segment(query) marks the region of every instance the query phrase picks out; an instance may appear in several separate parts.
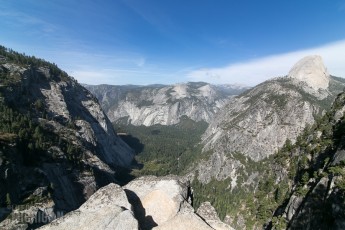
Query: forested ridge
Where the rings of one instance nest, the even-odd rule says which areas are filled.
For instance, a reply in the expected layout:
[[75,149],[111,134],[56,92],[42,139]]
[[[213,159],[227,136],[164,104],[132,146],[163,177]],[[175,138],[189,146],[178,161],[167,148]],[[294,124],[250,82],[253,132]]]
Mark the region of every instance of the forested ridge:
[[[8,175],[14,174],[18,176],[31,168],[42,166],[42,162],[52,162],[57,160],[56,156],[52,152],[48,151],[51,146],[59,146],[66,154],[66,162],[70,162],[71,166],[75,167],[79,167],[80,163],[80,157],[78,147],[68,140],[60,137],[38,122],[39,117],[49,120],[52,119],[46,112],[46,106],[43,100],[39,99],[33,101],[29,92],[22,88],[20,76],[12,73],[1,67],[0,72],[0,168],[2,172],[10,169],[15,173],[8,173]],[[7,48],[0,46],[0,63],[12,64],[29,68],[35,68],[42,67],[49,68],[51,76],[58,80],[62,78],[67,78],[67,74],[59,69],[56,65],[37,58],[24,55]],[[9,178],[1,178],[1,194],[0,201],[1,207],[18,204],[29,203],[33,201],[38,201],[38,196],[34,199],[27,194],[17,190],[17,186],[8,182]],[[54,186],[47,181],[45,182],[49,189],[49,193],[46,198],[49,200]],[[17,171],[23,166],[27,169],[21,172]]]
[[[229,186],[231,180],[218,181],[213,179],[209,184],[204,185],[196,180],[193,181],[192,186],[194,190],[194,201],[196,206],[205,201],[211,201],[222,219],[230,217],[234,219],[233,223],[237,223],[237,228],[245,227],[251,228],[255,226],[267,229],[302,229],[306,226],[313,226],[318,229],[340,229],[345,218],[344,212],[345,208],[345,156],[344,152],[345,122],[343,111],[345,104],[345,92],[338,96],[333,104],[332,109],[316,120],[315,124],[307,127],[293,145],[289,139],[277,153],[262,161],[247,163],[249,172],[241,175],[250,174],[250,168],[261,173],[256,180],[256,184],[249,186],[242,185],[233,189]],[[295,199],[300,200],[298,208],[293,214],[290,206],[294,205]],[[236,178],[244,183],[246,178]]]

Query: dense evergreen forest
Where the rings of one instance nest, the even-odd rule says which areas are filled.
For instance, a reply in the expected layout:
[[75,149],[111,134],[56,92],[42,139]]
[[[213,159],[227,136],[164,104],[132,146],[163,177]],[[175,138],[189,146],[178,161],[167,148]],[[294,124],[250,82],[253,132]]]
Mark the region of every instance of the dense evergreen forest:
[[155,175],[159,176],[173,174],[182,175],[191,165],[206,154],[201,154],[201,146],[198,145],[202,134],[207,129],[207,123],[202,121],[196,122],[184,116],[183,116],[178,124],[170,126],[158,125],[148,126],[138,126],[118,124],[113,124],[118,133],[125,133],[128,135],[121,135],[123,140],[136,151],[136,160],[138,164],[136,169],[131,173],[136,176],[145,175]]

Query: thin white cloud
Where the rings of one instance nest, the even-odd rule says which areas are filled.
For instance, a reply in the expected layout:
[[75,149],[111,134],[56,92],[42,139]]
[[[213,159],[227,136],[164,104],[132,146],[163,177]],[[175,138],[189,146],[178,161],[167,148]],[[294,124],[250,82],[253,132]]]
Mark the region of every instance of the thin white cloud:
[[127,52],[122,52],[118,51],[116,55],[93,51],[95,50],[86,50],[89,48],[85,48],[85,50],[81,51],[77,50],[67,51],[56,51],[56,55],[61,56],[57,59],[64,59],[61,57],[68,58],[64,61],[67,63],[72,62],[75,67],[89,68],[93,66],[96,66],[104,68],[127,67],[127,68],[142,67],[146,64],[146,58],[139,53]]
[[[142,71],[145,75],[145,67],[147,64],[146,58],[137,53],[126,52],[128,53],[121,52],[117,55],[112,55],[107,53],[95,52],[92,50],[85,50],[81,51],[77,50],[64,51],[54,50],[48,53],[42,54],[43,57],[48,56],[57,63],[59,67],[63,69],[72,76],[82,83],[95,84],[118,84],[117,78],[121,79],[121,84],[126,80],[130,80],[129,72],[132,75],[139,75]],[[121,78],[121,74],[125,73],[127,75]]]
[[203,81],[217,84],[232,83],[238,83],[252,86],[274,77],[287,75],[292,66],[299,60],[304,57],[310,55],[314,55],[314,54],[322,56],[324,62],[327,67],[330,74],[341,77],[345,77],[345,61],[344,57],[345,49],[345,40],[340,41],[309,49],[269,56],[238,63],[234,63],[227,66],[216,68],[204,68],[192,71],[187,74],[187,78],[192,81]]
[[146,59],[142,57],[143,58],[140,58],[138,59],[136,64],[137,64],[138,67],[143,67],[145,65],[146,61]]
[[47,22],[35,16],[30,15],[19,11],[14,11],[6,9],[6,11],[4,11],[0,12],[0,17],[3,22],[13,27],[29,28],[29,30],[33,30],[33,27],[37,27],[38,31],[37,32],[51,33],[56,31],[57,30],[57,26],[53,24]]

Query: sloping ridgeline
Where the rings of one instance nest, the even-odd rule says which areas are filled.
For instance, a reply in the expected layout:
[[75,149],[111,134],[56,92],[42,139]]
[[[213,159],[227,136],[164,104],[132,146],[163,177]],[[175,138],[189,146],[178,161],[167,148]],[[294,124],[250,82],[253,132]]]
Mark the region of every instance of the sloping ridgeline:
[[[251,166],[252,170],[260,172],[250,184],[250,180],[230,192],[229,187],[229,181],[212,181],[206,186],[195,180],[192,185],[199,193],[194,193],[196,206],[204,200],[211,200],[215,205],[222,218],[233,227],[238,228],[246,227],[251,229],[255,226],[259,228],[270,229],[345,229],[345,120],[344,116],[345,106],[345,93],[341,93],[337,97],[331,109],[323,116],[316,120],[315,124],[307,127],[303,133],[299,135],[295,144],[291,144],[290,140],[275,154],[260,162],[254,162],[243,156],[241,161]],[[259,183],[254,183],[255,179]]]
[[278,165],[276,170],[280,168],[280,171],[287,170],[289,173],[288,177],[277,177],[278,174],[271,173],[276,183],[286,181],[290,189],[280,207],[276,210],[270,226],[279,226],[281,222],[291,229],[345,229],[345,130],[345,120],[344,116],[345,106],[345,93],[341,93],[336,99],[331,110],[318,120],[311,128],[306,130],[299,138],[296,144],[292,146],[286,144],[282,151],[274,158]]
[[[333,77],[328,74],[320,56],[309,56],[298,62],[287,77],[281,77],[269,80],[234,98],[219,112],[209,126],[203,137],[204,146],[203,151],[211,151],[209,159],[201,162],[195,171],[194,190],[196,207],[202,201],[210,201],[227,223],[236,228],[250,228],[254,226],[261,228],[269,219],[275,209],[270,202],[260,204],[256,200],[264,201],[264,198],[276,180],[267,180],[270,168],[274,166],[274,157],[287,142],[291,145],[297,143],[298,136],[310,125],[314,124],[316,120],[331,108],[331,104],[344,87],[343,79]],[[283,190],[288,191],[288,187],[283,184],[284,189],[280,190],[277,197],[278,200],[282,199],[281,195]],[[299,76],[303,76],[302,80],[295,77],[296,69]],[[257,197],[252,196],[254,191]],[[308,67],[306,72],[304,66]],[[255,191],[262,191],[260,194]]]
[[112,182],[118,182],[117,173],[123,168],[129,167],[135,152],[127,146],[115,133],[110,122],[104,114],[96,100],[90,93],[55,65],[37,58],[26,56],[0,46],[0,195],[0,229],[23,229],[39,226],[48,222],[57,216],[77,208],[100,187]]

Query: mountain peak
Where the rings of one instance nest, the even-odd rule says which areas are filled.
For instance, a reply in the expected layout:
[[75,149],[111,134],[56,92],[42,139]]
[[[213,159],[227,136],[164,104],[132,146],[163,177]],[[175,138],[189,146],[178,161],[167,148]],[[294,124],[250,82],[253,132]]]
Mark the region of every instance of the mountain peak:
[[324,89],[328,88],[330,78],[321,56],[315,55],[311,55],[303,58],[294,65],[290,71],[288,77],[293,78],[306,83],[312,88],[316,90],[320,89]]

